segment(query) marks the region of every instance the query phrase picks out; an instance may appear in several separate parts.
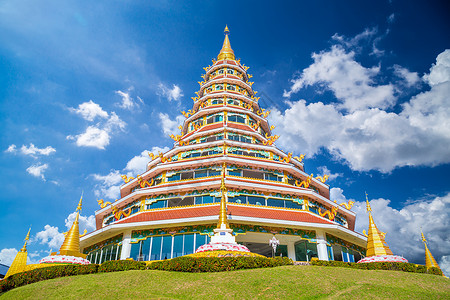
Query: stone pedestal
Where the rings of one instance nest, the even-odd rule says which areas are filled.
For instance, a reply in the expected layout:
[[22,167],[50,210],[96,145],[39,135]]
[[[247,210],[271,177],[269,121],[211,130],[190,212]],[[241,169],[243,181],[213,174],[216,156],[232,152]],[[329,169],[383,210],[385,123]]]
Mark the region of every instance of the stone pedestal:
[[214,236],[211,237],[211,243],[231,243],[235,244],[236,243],[235,238],[236,237],[232,235],[233,230],[231,229],[227,229],[225,225],[222,225],[220,229],[218,228],[214,229]]

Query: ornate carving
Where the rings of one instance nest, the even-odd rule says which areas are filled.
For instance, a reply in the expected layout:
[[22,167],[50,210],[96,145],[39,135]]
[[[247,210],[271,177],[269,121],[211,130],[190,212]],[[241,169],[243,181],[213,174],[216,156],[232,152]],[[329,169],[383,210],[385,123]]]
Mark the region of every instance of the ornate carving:
[[323,216],[328,215],[329,220],[333,221],[337,213],[338,209],[338,207],[334,207],[334,205],[331,209],[331,213],[329,210],[327,210],[323,213],[322,214],[321,209],[319,206],[318,212],[320,216],[325,217]]
[[[349,200],[348,204],[344,202],[344,203],[339,204],[339,205],[344,207],[349,210],[350,210],[354,204],[354,201]],[[337,203],[336,199],[334,202],[335,203]]]
[[284,162],[289,163],[292,157],[292,153],[290,151],[287,156],[282,159],[280,159],[280,162]]
[[300,156],[294,156],[293,158],[300,162],[302,162],[303,158],[304,160],[305,154],[301,154]]
[[330,175],[326,175],[322,176],[318,176],[314,178],[317,179],[321,181],[323,183],[324,183],[328,180],[329,176]]
[[113,213],[116,220],[119,220],[122,216],[127,217],[129,216],[131,212],[131,208],[128,209],[128,212],[124,212],[121,208],[120,211],[116,206],[112,206],[112,213]]
[[107,201],[109,202],[104,202],[104,200],[102,199],[96,201],[98,202],[98,203],[101,208],[105,208],[107,206],[111,204],[111,202]]
[[272,145],[279,137],[279,135],[269,136],[268,137],[268,133],[266,133],[265,136],[267,139],[267,141],[262,141],[263,145]]
[[129,176],[131,177],[127,177],[127,175],[121,175],[121,178],[125,181],[123,182],[128,183],[132,180],[136,178]]
[[151,182],[148,182],[148,180],[144,180],[140,175],[137,176],[138,182],[141,188],[145,188],[146,184],[149,188],[154,182],[154,180],[152,177]]
[[297,187],[301,187],[303,186],[304,188],[308,188],[310,185],[311,180],[313,176],[312,172],[310,175],[310,176],[307,177],[306,180],[305,180],[300,183],[299,184],[297,179],[295,182],[295,184]]

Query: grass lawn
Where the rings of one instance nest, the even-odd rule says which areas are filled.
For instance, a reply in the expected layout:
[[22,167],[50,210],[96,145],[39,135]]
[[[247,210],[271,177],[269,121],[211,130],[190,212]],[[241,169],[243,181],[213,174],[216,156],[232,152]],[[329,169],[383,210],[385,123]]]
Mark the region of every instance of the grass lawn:
[[391,299],[407,298],[422,299],[450,299],[450,280],[441,276],[393,271],[378,271],[331,267],[297,266],[284,266],[282,267],[214,273],[189,273],[158,271],[153,270],[106,273],[101,273],[60,278],[40,282],[14,289],[1,295],[0,299],[145,299],[265,299],[269,298],[282,299],[316,298]]

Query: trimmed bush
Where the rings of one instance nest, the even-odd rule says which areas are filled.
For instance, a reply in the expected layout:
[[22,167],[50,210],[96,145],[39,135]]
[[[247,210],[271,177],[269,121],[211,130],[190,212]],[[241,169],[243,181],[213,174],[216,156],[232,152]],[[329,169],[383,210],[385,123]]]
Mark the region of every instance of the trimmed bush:
[[18,287],[40,281],[50,279],[61,277],[77,275],[86,274],[97,273],[98,264],[80,265],[71,265],[66,265],[53,266],[44,268],[40,268],[15,274],[5,279],[0,281],[0,292],[5,292],[13,288]]
[[263,257],[190,257],[184,256],[168,260],[152,262],[148,267],[148,269],[184,272],[217,272],[244,269],[271,267],[286,265],[291,265],[293,264],[292,260],[286,257],[269,258]]
[[354,263],[338,261],[329,261],[315,260],[310,262],[311,265],[318,266],[326,266],[341,267],[361,269],[370,270],[390,270],[407,272],[420,273],[425,273],[437,275],[442,275],[442,271],[437,268],[431,268],[427,270],[426,266],[413,264],[414,263],[392,262],[384,262],[362,263]]
[[145,262],[129,260],[115,260],[113,261],[107,261],[101,264],[98,269],[98,272],[114,272],[118,271],[137,270],[142,270],[146,269],[146,264]]

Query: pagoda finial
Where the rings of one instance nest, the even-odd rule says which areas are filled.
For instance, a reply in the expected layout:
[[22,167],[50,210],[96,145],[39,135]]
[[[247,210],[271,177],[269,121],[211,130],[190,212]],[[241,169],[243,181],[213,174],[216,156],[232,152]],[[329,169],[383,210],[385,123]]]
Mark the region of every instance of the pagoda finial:
[[428,248],[427,244],[427,240],[425,238],[422,229],[421,232],[422,242],[424,243],[425,249],[425,263],[427,268],[435,267],[440,269],[441,270],[437,262],[436,261]]
[[28,232],[24,240],[25,241],[24,245],[21,249],[20,251],[25,252],[27,251],[26,247],[27,243],[29,240],[31,228],[31,224]]
[[368,196],[366,192],[366,199],[367,211],[369,214],[369,227],[367,235],[367,250],[366,255],[367,257],[371,256],[380,255],[394,255],[385,241],[385,233],[379,231],[377,227],[374,222],[371,212],[372,211],[368,200]]
[[59,255],[65,255],[85,258],[86,256],[80,252],[79,241],[80,237],[79,230],[79,215],[81,210],[82,204],[82,199],[83,195],[82,194],[76,209],[77,214],[73,223],[70,229],[67,233],[64,241],[59,251]]
[[226,199],[227,189],[225,185],[225,181],[226,163],[223,163],[222,170],[221,186],[220,188],[222,195],[220,205],[219,222],[218,220],[217,228],[220,229],[224,228],[229,229],[229,225],[228,223],[227,216]]
[[234,52],[231,47],[228,35],[229,35],[229,30],[227,26],[226,26],[224,30],[225,36],[224,43],[223,41],[223,46],[217,58],[217,60],[222,60],[226,59],[235,60],[235,57]]

